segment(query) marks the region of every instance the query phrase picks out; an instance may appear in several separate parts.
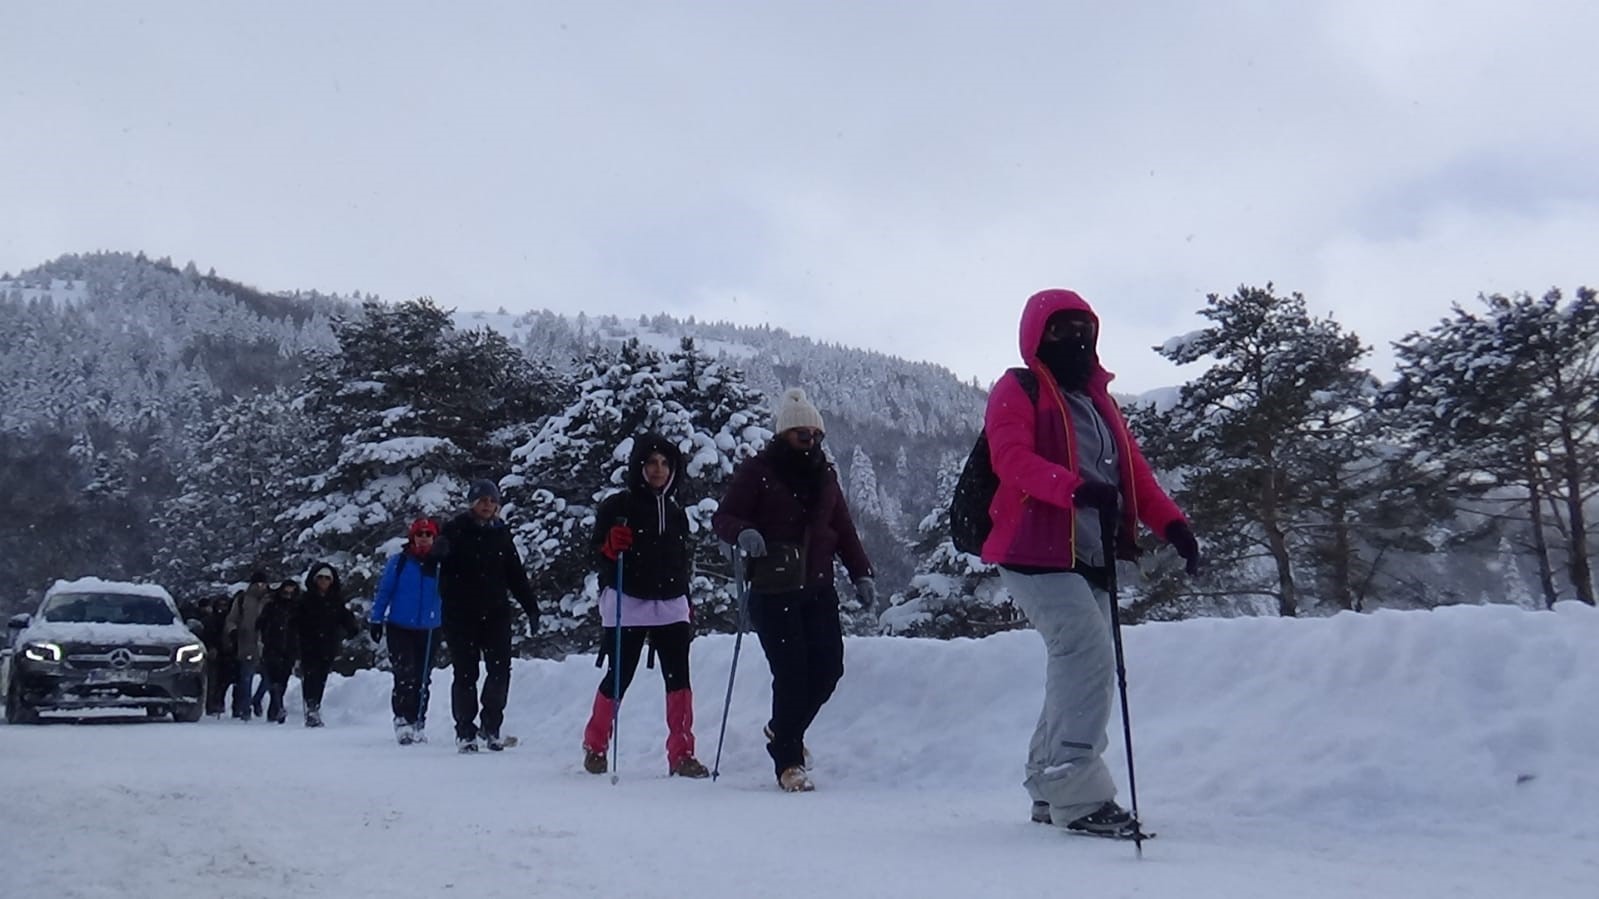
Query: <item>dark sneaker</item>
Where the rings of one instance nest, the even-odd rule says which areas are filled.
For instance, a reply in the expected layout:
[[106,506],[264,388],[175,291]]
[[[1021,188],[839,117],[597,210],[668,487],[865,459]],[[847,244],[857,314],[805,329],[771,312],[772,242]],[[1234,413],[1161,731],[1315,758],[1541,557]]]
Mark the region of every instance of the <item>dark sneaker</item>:
[[696,779],[709,777],[710,772],[698,760],[691,756],[685,756],[670,766],[669,776],[678,776]]
[[490,751],[499,752],[506,748],[507,744],[498,734],[480,734],[480,737],[485,747]]
[[1132,830],[1137,824],[1131,813],[1121,807],[1113,801],[1107,801],[1096,811],[1067,823],[1067,829],[1086,832],[1098,835],[1113,835]]
[[318,708],[312,708],[305,711],[305,726],[309,728],[321,728],[324,724]]
[[457,749],[459,753],[475,753],[479,751],[479,744],[477,738],[473,737],[457,737],[456,742]]
[[1031,821],[1035,823],[1046,824],[1053,824],[1053,821],[1049,803],[1045,801],[1033,801],[1031,809]]
[[608,771],[607,757],[603,751],[598,752],[585,748],[584,753],[583,767],[586,772],[597,775],[604,774]]

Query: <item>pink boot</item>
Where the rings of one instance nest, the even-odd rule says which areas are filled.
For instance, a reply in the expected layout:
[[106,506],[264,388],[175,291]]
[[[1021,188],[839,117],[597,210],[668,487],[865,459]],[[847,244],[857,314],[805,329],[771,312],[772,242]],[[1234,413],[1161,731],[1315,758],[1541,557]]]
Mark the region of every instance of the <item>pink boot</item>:
[[595,696],[590,718],[584,730],[583,739],[583,748],[585,752],[585,769],[593,773],[605,773],[605,754],[608,746],[617,703],[597,690]]
[[666,693],[666,715],[668,731],[666,746],[670,774],[695,778],[704,778],[710,773],[694,758],[693,713],[693,703],[692,690],[687,688]]

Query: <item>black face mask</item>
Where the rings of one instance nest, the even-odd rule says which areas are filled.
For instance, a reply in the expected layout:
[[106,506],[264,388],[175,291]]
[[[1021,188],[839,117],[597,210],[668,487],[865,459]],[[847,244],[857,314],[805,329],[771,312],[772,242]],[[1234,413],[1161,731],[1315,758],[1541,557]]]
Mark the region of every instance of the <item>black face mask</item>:
[[1049,369],[1059,386],[1066,389],[1078,389],[1085,387],[1096,366],[1095,348],[1092,339],[1066,339],[1042,342],[1038,350],[1038,358]]

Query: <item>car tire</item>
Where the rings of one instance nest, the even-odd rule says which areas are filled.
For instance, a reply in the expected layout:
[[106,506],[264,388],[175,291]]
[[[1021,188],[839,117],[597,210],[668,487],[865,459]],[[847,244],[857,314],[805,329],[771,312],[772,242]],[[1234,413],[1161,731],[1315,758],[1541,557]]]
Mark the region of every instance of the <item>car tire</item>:
[[205,712],[205,703],[208,692],[208,680],[202,676],[199,689],[192,702],[183,702],[173,705],[171,709],[173,721],[181,723],[194,723],[200,721]]
[[20,685],[14,680],[6,695],[5,710],[5,717],[8,724],[39,724],[39,715],[37,710],[20,697]]

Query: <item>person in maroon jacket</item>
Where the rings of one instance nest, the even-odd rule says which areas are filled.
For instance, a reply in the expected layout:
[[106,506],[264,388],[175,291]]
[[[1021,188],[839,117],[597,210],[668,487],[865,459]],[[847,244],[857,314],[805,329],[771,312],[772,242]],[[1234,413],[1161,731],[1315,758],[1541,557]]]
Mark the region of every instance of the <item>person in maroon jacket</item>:
[[805,733],[843,675],[843,642],[834,577],[834,556],[842,561],[864,605],[876,605],[876,590],[871,565],[853,524],[835,470],[823,452],[824,427],[821,416],[799,388],[788,389],[780,399],[775,410],[775,437],[764,450],[738,467],[712,521],[717,535],[752,559],[751,619],[772,672],[772,711],[766,734],[779,785],[789,793],[814,789],[807,770]]
[[1006,373],[990,391],[984,426],[999,487],[989,507],[992,529],[982,547],[982,560],[1000,567],[1001,583],[1043,639],[1048,654],[1043,709],[1030,744],[1024,784],[1032,797],[1032,820],[1110,837],[1136,830],[1138,822],[1114,800],[1116,786],[1103,760],[1114,691],[1115,663],[1109,588],[1114,561],[1134,555],[1134,530],[1140,522],[1165,538],[1186,561],[1188,575],[1199,573],[1199,545],[1183,514],[1157,483],[1107,388],[1113,376],[1101,366],[1097,351],[1099,318],[1075,291],[1056,289],[1036,293],[1025,306],[1020,325],[1020,351],[1037,391],[1030,391],[1016,374]]

